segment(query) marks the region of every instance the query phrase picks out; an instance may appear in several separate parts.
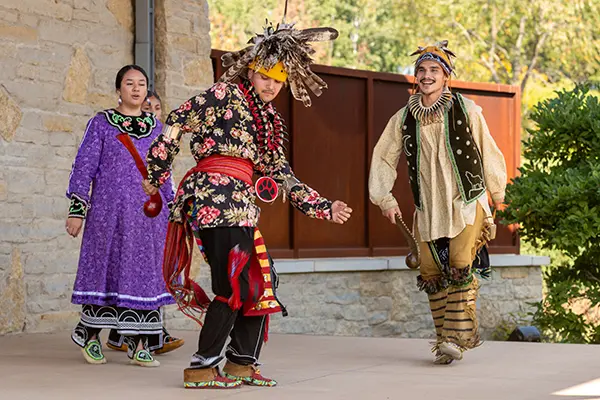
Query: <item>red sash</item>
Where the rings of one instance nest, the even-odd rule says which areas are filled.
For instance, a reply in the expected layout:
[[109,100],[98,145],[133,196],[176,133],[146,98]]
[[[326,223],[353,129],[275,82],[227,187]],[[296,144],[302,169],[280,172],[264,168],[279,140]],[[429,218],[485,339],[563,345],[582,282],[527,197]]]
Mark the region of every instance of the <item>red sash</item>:
[[224,174],[243,181],[249,185],[252,185],[253,165],[251,160],[234,157],[219,155],[211,155],[211,156],[201,159],[196,166],[190,169],[186,174],[180,184],[180,188],[183,183],[191,174],[200,172],[211,173],[217,173]]

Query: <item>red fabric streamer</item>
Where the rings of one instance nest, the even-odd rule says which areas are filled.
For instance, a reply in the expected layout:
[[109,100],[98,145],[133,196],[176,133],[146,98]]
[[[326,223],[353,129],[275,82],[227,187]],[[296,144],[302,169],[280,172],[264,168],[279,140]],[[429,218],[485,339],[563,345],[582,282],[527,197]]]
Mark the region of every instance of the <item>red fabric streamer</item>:
[[264,333],[263,338],[264,343],[266,343],[268,341],[269,335],[269,329],[270,315],[268,314],[267,313],[266,317]]
[[224,174],[242,181],[252,186],[253,166],[251,160],[215,154],[200,160],[195,167],[191,168],[186,174],[182,180],[182,182],[190,175],[197,172],[216,173]]
[[250,258],[250,254],[247,252],[240,249],[239,244],[229,251],[228,268],[228,273],[230,284],[232,288],[232,294],[228,301],[229,306],[233,310],[237,310],[241,308],[242,304],[239,277],[245,266]]

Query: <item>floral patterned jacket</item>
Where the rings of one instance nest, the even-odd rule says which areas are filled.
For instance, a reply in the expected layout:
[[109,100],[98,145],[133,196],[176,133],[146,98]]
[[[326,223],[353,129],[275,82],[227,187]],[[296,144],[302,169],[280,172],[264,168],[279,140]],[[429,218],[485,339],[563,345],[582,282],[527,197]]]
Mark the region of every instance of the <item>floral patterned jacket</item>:
[[[314,190],[296,179],[284,154],[283,139],[286,134],[282,119],[271,103],[263,103],[250,83],[243,84],[217,83],[206,91],[190,99],[169,114],[163,133],[156,139],[150,148],[147,156],[149,179],[152,185],[158,187],[169,178],[171,165],[180,148],[180,138],[175,139],[168,135],[169,127],[177,128],[183,133],[191,133],[190,143],[191,151],[197,162],[203,158],[216,154],[247,159],[252,162],[256,175],[269,176],[275,180],[283,193],[298,210],[313,218],[331,219],[331,202],[321,196]],[[255,188],[242,181],[224,174],[199,172],[190,175],[179,187],[171,212],[171,221],[183,222],[186,215],[191,218],[193,226],[200,229],[216,227],[257,226],[260,209],[255,203]]]

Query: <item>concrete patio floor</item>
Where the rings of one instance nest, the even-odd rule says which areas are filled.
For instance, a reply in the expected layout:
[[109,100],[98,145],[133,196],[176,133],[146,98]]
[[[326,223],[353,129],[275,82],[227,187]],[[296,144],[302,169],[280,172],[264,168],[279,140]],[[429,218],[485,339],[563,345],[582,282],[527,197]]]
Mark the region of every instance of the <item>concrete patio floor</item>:
[[449,366],[432,365],[428,340],[300,336],[292,335],[272,335],[263,352],[263,373],[279,380],[279,386],[272,388],[246,387],[234,390],[186,390],[182,388],[182,371],[195,347],[196,332],[174,332],[186,340],[184,347],[172,353],[157,357],[161,363],[160,368],[146,369],[129,365],[125,354],[105,349],[108,365],[87,365],[66,332],[49,334],[29,334],[0,337],[0,400],[31,399],[132,399],[139,400],[162,399],[258,399],[263,400],[370,399],[523,400],[552,399],[556,400],[587,399],[600,400],[600,346],[488,342],[467,354],[464,360]]

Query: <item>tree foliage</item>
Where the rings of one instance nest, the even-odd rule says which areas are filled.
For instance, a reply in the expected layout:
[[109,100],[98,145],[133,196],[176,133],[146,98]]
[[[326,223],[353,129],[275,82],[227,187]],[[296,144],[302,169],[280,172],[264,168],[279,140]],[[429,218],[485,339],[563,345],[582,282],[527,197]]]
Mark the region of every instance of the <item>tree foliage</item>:
[[[402,28],[410,26],[409,14],[405,14],[401,2],[394,0],[289,0],[287,22],[296,22],[299,29],[315,26],[334,26],[340,33],[340,37],[334,42],[323,44],[316,44],[317,53],[315,57],[317,62],[334,66],[390,72],[402,72],[402,68],[411,63],[406,50],[414,44],[415,35]],[[261,7],[257,7],[255,2],[244,0],[229,1],[209,0],[211,23],[211,36],[214,48],[232,50],[242,47],[252,34],[261,31],[266,18],[275,23],[281,20],[285,1],[268,0],[261,3]]]
[[573,89],[558,91],[556,97],[540,102],[530,115],[536,126],[529,130],[529,137],[523,144],[526,162],[520,169],[520,175],[508,186],[506,199],[508,206],[503,215],[506,223],[519,223],[522,237],[537,247],[550,250],[557,250],[569,257],[569,261],[549,269],[544,273],[547,292],[545,299],[538,305],[534,320],[554,338],[572,342],[598,342],[600,338],[600,326],[594,316],[585,311],[600,303],[600,101],[583,86],[577,86]]
[[[596,0],[530,0],[526,2],[518,0],[440,0],[429,6],[415,0],[289,0],[288,21],[296,21],[299,27],[322,25],[335,26],[340,32],[340,38],[333,43],[322,45],[316,57],[317,62],[337,66],[398,73],[409,71],[413,60],[408,56],[418,45],[429,44],[441,39],[450,39],[450,47],[458,53],[458,73],[461,80],[493,82],[520,86],[523,91],[533,78],[538,83],[554,83],[566,80],[578,83],[600,78],[600,32],[596,27],[600,26],[600,2]],[[268,0],[258,3],[247,0],[209,0],[212,29],[213,47],[228,50],[242,47],[253,32],[259,32],[266,18],[278,22],[283,14],[284,0]]]

